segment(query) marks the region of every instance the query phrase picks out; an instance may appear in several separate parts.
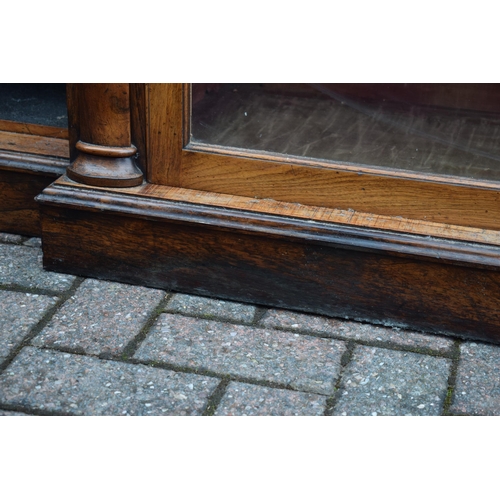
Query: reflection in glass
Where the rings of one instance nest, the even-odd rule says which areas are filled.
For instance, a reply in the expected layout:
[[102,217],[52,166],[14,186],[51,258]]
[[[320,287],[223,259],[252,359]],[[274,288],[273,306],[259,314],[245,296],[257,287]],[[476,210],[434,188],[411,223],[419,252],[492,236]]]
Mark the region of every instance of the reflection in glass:
[[338,162],[350,163],[490,180],[500,180],[500,84],[193,84],[193,102],[191,132],[193,142],[240,148]]
[[66,100],[66,84],[0,84],[0,120],[46,125],[64,128],[68,127],[67,109]]

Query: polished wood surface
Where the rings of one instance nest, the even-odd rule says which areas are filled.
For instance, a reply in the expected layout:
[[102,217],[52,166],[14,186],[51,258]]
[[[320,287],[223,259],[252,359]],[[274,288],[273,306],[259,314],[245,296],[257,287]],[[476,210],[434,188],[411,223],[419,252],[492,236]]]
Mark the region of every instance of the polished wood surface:
[[442,223],[496,230],[500,229],[500,187],[483,189],[479,187],[452,183],[442,183],[395,176],[368,174],[360,171],[322,166],[300,165],[262,160],[184,150],[182,168],[181,187],[192,189],[266,199],[316,206]]
[[[143,180],[143,174],[136,164],[134,158],[137,148],[131,144],[131,129],[129,84],[79,84],[78,88],[71,90],[70,98],[73,106],[78,106],[78,110],[75,114],[77,121],[78,139],[74,146],[77,152],[74,159],[66,174],[75,181],[97,186],[124,187],[139,185]],[[70,127],[74,126],[74,116],[70,121]]]
[[181,173],[181,159],[183,143],[184,89],[184,84],[147,84],[147,91],[148,107],[150,115],[150,121],[148,129],[148,163],[149,167],[148,174],[148,181],[155,184],[162,184],[178,186]]
[[[131,188],[117,188],[113,191],[122,194],[140,198],[146,203],[156,200],[172,201],[266,214],[303,219],[316,222],[324,222],[351,226],[427,236],[435,238],[442,238],[500,246],[500,231],[489,230],[418,220],[345,210],[333,209],[265,199],[260,199],[202,191],[146,183],[140,186]],[[82,186],[62,176],[55,182],[55,186],[78,187]],[[110,194],[106,188],[102,188],[105,193]]]
[[498,308],[500,284],[500,247],[493,245],[482,245],[443,239],[436,243],[427,237],[345,226],[288,217],[188,203],[154,199],[147,200],[133,195],[72,187],[55,184],[41,195],[44,254],[44,265],[49,269],[210,296],[343,317],[389,325],[457,335],[496,342],[500,342],[500,312]]
[[59,138],[30,134],[12,132],[0,131],[0,150],[14,151],[65,158],[69,158],[69,147],[68,140]]
[[2,131],[18,133],[63,139],[68,139],[68,129],[59,127],[18,122],[3,120],[0,119],[0,130]]
[[129,147],[131,144],[129,84],[81,84],[80,101],[80,140],[90,144],[105,146]]

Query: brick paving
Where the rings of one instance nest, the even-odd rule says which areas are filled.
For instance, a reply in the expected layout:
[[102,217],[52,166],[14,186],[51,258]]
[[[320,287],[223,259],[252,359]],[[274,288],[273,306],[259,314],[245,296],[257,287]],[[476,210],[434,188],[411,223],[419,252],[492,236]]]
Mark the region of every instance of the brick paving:
[[210,319],[214,318],[227,321],[243,323],[251,323],[255,316],[257,307],[240,303],[182,294],[175,294],[168,304],[166,311],[174,313],[180,313]]
[[317,416],[323,414],[326,403],[326,397],[297,391],[286,390],[235,382],[231,382],[228,387],[215,413],[219,416]]
[[250,305],[98,280],[47,272],[41,268],[42,252],[39,239],[0,233],[0,400],[0,416],[53,415],[192,415],[218,416],[500,415],[500,346],[283,310],[260,308]]
[[74,295],[58,310],[49,323],[33,341],[33,345],[51,347],[58,347],[87,354],[105,354],[114,355],[122,353],[127,344],[138,335],[150,315],[166,295],[164,291],[111,282],[88,279],[83,282]]
[[439,415],[447,394],[449,373],[451,364],[450,360],[409,352],[405,352],[366,346],[356,346],[352,360],[344,374],[337,403],[334,410],[334,415]]
[[3,306],[0,310],[0,330],[1,334],[0,349],[0,362],[1,364],[20,343],[25,337],[32,327],[38,323],[42,318],[49,308],[57,303],[57,299],[53,297],[42,296],[35,294],[0,290],[0,302]]
[[460,347],[460,358],[456,380],[456,391],[452,410],[458,414],[483,415],[500,415],[500,350],[497,346],[481,344],[474,342],[463,342]]

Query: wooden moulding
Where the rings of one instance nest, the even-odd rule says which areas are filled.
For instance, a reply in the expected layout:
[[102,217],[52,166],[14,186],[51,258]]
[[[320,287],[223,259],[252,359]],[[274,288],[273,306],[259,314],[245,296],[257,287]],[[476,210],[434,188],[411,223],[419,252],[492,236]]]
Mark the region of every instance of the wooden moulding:
[[414,329],[500,342],[500,246],[488,245],[321,221],[189,202],[139,196],[133,192],[114,192],[55,182],[39,196],[42,218],[44,265],[47,269],[215,297]]

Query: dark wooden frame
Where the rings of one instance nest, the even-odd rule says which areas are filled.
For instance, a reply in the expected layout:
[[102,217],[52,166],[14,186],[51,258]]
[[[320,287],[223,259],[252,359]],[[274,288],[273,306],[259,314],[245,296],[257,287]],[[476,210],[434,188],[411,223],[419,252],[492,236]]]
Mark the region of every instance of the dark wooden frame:
[[[500,186],[496,183],[472,181],[298,160],[286,162],[281,157],[203,146],[189,141],[189,86],[184,84],[131,84],[128,89],[131,143],[137,150],[134,160],[146,181],[134,187],[91,185],[83,178],[78,183],[63,175],[38,197],[41,212],[44,264],[48,269],[272,306],[324,314],[500,342],[500,255],[499,206]],[[77,142],[81,139],[82,127],[91,130],[93,120],[81,112],[78,86],[68,87],[70,120],[69,147],[72,165],[78,160]],[[313,188],[321,184],[332,190],[334,197],[318,196]],[[109,168],[96,149],[92,160]],[[383,203],[390,192],[392,203]],[[105,149],[117,144],[101,144]],[[110,127],[116,122],[110,115]]]

